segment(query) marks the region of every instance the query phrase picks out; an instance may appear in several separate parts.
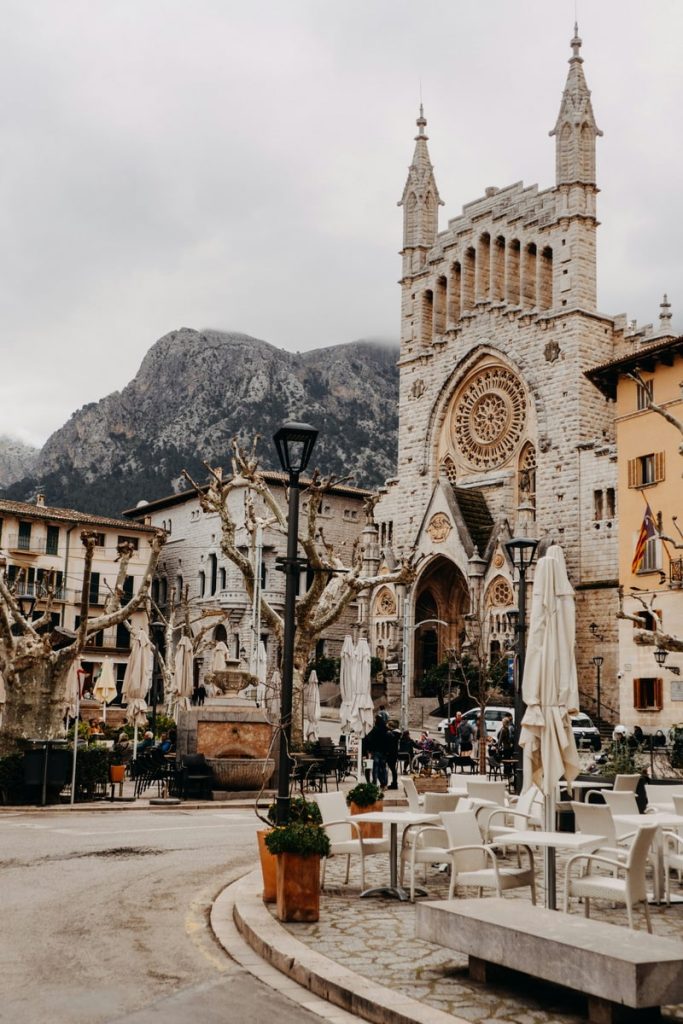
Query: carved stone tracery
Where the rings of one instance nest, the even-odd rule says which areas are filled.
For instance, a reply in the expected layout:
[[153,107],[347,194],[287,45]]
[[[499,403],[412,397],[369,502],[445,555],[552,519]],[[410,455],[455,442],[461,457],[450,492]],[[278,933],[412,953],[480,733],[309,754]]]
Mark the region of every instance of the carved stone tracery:
[[503,465],[516,450],[525,426],[527,413],[525,393],[520,380],[512,371],[502,366],[489,366],[474,374],[465,384],[456,399],[451,418],[451,437],[467,463],[474,469],[485,470]]

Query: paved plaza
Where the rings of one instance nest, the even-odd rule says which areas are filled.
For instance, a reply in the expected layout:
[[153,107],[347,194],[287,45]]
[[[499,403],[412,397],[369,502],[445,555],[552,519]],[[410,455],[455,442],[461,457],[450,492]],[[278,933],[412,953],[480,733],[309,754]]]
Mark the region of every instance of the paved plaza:
[[[484,985],[468,979],[467,956],[415,938],[415,905],[384,898],[360,899],[358,859],[352,859],[350,885],[344,886],[345,858],[332,858],[327,867],[326,892],[322,897],[320,920],[313,924],[284,925],[291,934],[317,952],[372,981],[459,1018],[479,1024],[494,1021],[504,1024],[574,1024],[585,1019],[585,998],[541,981],[501,971],[498,983]],[[680,940],[683,933],[683,904],[651,908],[654,934]],[[590,908],[593,918],[628,927],[624,908],[613,908],[601,901]],[[429,867],[427,878],[428,899],[442,899],[448,896],[448,876]],[[366,862],[367,886],[386,882],[387,858],[377,855]],[[529,901],[528,888],[509,892],[505,898],[519,900],[521,915]],[[539,903],[544,899],[542,856],[536,856]],[[683,1021],[683,1005],[663,1010],[664,1019]],[[565,856],[558,855],[558,901],[561,897]],[[577,901],[572,901],[573,914],[583,913]],[[673,882],[671,891],[683,893]],[[423,878],[420,865],[418,879]]]

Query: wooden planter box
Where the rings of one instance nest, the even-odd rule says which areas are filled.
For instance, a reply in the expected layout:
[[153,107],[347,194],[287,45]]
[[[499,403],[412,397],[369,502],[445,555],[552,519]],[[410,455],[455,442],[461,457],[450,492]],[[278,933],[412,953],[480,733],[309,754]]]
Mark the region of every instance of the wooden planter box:
[[270,833],[271,829],[256,830],[262,874],[264,886],[263,885],[262,900],[267,903],[272,903],[276,901],[276,873],[277,857],[269,851],[265,843],[266,836]]
[[[359,822],[359,827],[363,838],[383,838],[383,825],[380,823],[369,823],[363,824]],[[359,806],[352,802],[349,804],[350,814],[354,816],[376,811],[384,811],[384,801],[380,800],[371,805]]]
[[434,773],[430,776],[421,776],[413,777],[416,789],[419,794],[423,794],[427,792],[445,793],[448,792],[448,780],[446,776],[440,773]]
[[281,853],[275,856],[276,864],[276,915],[280,921],[311,922],[319,920],[320,883],[320,855],[304,855],[289,853]]

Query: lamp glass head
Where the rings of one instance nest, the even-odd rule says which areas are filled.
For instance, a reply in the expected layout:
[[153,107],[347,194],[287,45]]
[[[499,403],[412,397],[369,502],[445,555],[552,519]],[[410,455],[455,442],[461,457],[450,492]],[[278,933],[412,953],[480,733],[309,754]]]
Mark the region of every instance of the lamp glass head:
[[539,541],[526,537],[514,537],[505,543],[505,547],[514,566],[521,572],[525,572],[532,564]]
[[666,660],[669,652],[661,648],[656,648],[653,653],[656,661],[658,665],[663,666]]
[[304,472],[309,462],[318,434],[317,429],[305,423],[287,422],[275,434],[273,438],[282,469],[289,474],[298,475]]

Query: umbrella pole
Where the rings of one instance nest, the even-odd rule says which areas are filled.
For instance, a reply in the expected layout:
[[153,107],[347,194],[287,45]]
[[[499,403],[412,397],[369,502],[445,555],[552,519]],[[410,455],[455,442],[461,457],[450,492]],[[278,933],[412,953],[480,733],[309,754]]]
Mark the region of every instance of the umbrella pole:
[[364,777],[362,773],[362,738],[359,733],[358,739],[357,762],[357,782],[360,783],[364,781]]
[[134,724],[133,747],[133,758],[135,759],[137,756],[138,729],[137,720]]
[[[547,909],[556,910],[556,850],[547,846],[544,850],[544,873],[546,886],[545,891],[545,905]],[[545,830],[555,832],[556,803],[554,791],[545,796],[544,804]]]
[[106,701],[103,701],[102,710],[102,719],[105,724],[106,724],[106,717],[107,705]]

